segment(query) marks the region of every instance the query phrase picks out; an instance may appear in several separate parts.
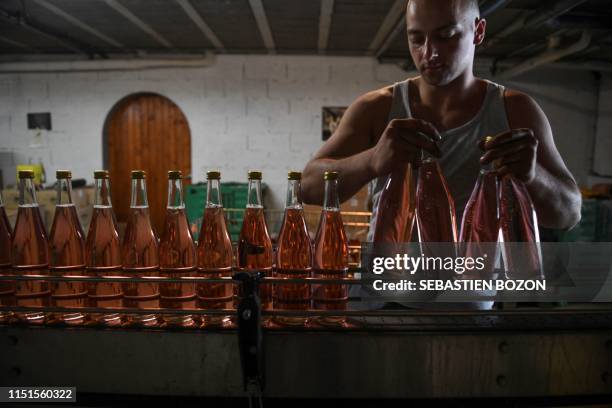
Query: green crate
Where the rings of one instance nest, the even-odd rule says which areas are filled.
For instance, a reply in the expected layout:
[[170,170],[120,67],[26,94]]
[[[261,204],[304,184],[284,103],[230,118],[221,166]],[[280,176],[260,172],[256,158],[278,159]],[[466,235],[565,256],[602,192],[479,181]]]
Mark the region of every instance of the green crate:
[[[221,192],[223,204],[226,211],[226,217],[228,229],[233,241],[237,241],[238,239],[244,215],[244,211],[227,211],[227,209],[237,209],[242,210],[246,207],[248,192],[248,183],[230,182],[225,183],[221,183]],[[185,197],[187,216],[190,224],[194,239],[198,238],[203,212],[205,206],[207,185],[203,183],[201,184],[194,184],[187,187]],[[262,183],[262,201],[265,196],[268,187]]]
[[581,209],[581,220],[575,227],[568,231],[561,232],[559,239],[562,242],[592,242],[597,240],[597,236],[599,205],[600,201],[595,199],[584,199]]
[[186,211],[188,219],[190,223],[194,220],[202,217],[203,211],[205,205],[206,195],[206,184],[194,184],[192,185],[188,185],[185,192],[185,199]]

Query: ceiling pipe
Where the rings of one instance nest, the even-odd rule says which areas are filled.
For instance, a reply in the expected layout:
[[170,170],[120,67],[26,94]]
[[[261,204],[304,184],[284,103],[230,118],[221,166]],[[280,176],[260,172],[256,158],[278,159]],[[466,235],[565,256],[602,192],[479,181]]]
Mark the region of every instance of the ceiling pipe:
[[610,30],[612,27],[605,16],[586,16],[564,15],[550,20],[545,24],[554,29],[562,28],[569,29],[573,29]]
[[[576,71],[585,71],[612,72],[612,62],[595,60],[570,60],[568,61],[560,61],[551,63],[546,65],[546,69],[550,69]],[[379,60],[380,64],[394,64],[398,66],[406,72],[415,72],[416,70],[412,63],[405,58],[391,57],[386,57]],[[488,73],[492,64],[494,63],[494,59],[485,57],[480,57],[475,60],[474,69],[477,72]],[[498,67],[510,67],[522,62],[517,58],[497,62]]]
[[21,15],[15,16],[0,8],[0,20],[4,20],[12,24],[20,26],[28,30],[52,40],[57,42],[65,48],[80,54],[84,54],[91,57],[92,53],[85,50],[78,46],[73,44],[58,36],[50,33],[33,25],[25,18]]
[[556,2],[551,7],[548,3],[541,7],[533,13],[529,15],[524,15],[516,20],[494,36],[486,41],[481,48],[486,49],[495,45],[504,38],[519,30],[537,26],[562,15],[586,1],[587,0],[561,0]]
[[580,39],[570,46],[560,49],[546,51],[536,56],[526,60],[512,67],[502,71],[496,74],[495,77],[501,79],[508,79],[532,70],[537,67],[557,61],[567,56],[575,54],[584,50],[591,44],[591,34],[587,31],[583,31]]
[[558,62],[550,65],[551,67],[557,69],[561,69],[581,71],[588,70],[586,71],[607,72],[612,72],[612,62],[604,61],[584,61],[582,62]]
[[192,58],[174,59],[156,58],[158,59],[116,59],[65,61],[12,62],[0,63],[0,74],[32,73],[87,72],[112,71],[137,71],[155,69],[184,68],[199,68],[211,66],[215,63],[215,55],[209,52],[206,56],[196,59]]
[[480,8],[480,14],[482,18],[485,18],[498,10],[507,6],[513,0],[490,0],[484,4]]

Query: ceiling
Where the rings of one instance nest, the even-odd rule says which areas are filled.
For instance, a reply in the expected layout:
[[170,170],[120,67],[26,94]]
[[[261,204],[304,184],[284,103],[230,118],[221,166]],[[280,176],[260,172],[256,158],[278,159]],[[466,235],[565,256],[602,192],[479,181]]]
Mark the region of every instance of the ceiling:
[[[0,55],[3,61],[16,61],[29,56],[73,54],[88,58],[126,58],[168,54],[200,54],[204,52],[348,55],[370,55],[385,61],[394,61],[410,67],[403,11],[406,0],[0,0]],[[483,0],[480,6],[488,21],[487,43],[477,52],[495,68],[514,65],[529,58],[539,57],[538,64],[548,63],[609,68],[612,64],[612,0]]]

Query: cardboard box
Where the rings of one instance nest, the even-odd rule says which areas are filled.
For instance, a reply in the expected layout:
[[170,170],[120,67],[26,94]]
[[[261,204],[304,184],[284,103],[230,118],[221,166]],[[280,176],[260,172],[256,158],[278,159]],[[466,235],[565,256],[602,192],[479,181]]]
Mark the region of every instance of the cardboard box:
[[[72,197],[76,207],[77,213],[85,234],[87,233],[90,221],[93,213],[94,187],[84,187],[86,188],[73,189]],[[55,189],[38,190],[36,193],[42,219],[47,231],[50,232],[57,202],[57,193]],[[13,228],[16,220],[19,199],[19,193],[17,189],[7,189],[2,192],[6,211]]]
[[369,188],[369,184],[365,186],[349,199],[343,203],[342,203],[340,207],[343,212],[367,212],[371,211],[371,198]]

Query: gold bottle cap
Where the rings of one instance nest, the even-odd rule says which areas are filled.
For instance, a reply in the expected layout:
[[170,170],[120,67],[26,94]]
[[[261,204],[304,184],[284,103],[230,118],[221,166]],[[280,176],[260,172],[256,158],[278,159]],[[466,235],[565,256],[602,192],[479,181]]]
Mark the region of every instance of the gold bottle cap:
[[302,173],[297,171],[289,171],[288,174],[288,180],[301,180],[302,176]]
[[324,174],[324,180],[337,180],[338,178],[338,172],[334,171],[326,171]]
[[110,175],[109,176],[109,171],[105,170],[98,170],[94,171],[94,179],[109,179]]
[[59,179],[68,179],[72,178],[72,174],[70,170],[57,170],[56,173],[56,178]]
[[248,179],[251,180],[261,180],[262,178],[262,172],[260,171],[249,171],[248,174]]
[[134,179],[145,179],[146,177],[146,172],[143,170],[133,170],[131,173],[131,178]]
[[20,179],[32,179],[35,177],[34,172],[33,170],[20,170],[18,173],[19,180]]
[[[502,165],[502,160],[500,159],[494,159],[490,166],[494,169],[499,169]],[[487,144],[496,139],[495,138],[494,136],[486,136],[485,139],[485,144]]]
[[168,171],[168,177],[171,181],[172,180],[182,179],[182,172],[180,171],[175,170],[171,171]]
[[220,171],[214,170],[216,171],[209,171],[205,174],[207,174],[207,179],[210,180],[220,180],[221,176],[221,175]]

